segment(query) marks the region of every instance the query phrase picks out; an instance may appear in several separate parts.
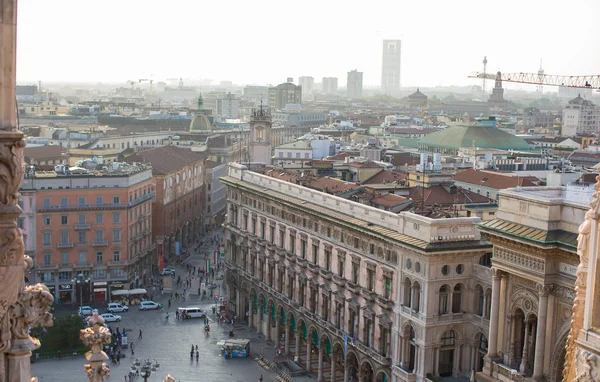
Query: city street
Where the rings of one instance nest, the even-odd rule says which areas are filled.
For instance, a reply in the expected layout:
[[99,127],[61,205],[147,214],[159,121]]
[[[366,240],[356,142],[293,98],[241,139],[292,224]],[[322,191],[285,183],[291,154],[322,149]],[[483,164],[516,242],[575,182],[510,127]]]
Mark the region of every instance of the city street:
[[[107,360],[112,375],[106,380],[124,381],[124,377],[129,371],[130,365],[135,358],[156,360],[160,365],[159,369],[150,376],[149,381],[162,381],[167,374],[171,374],[178,381],[232,381],[247,382],[258,381],[262,374],[264,381],[275,381],[276,375],[263,369],[254,359],[263,351],[266,356],[272,357],[275,351],[272,344],[268,345],[262,338],[257,338],[255,330],[250,330],[244,325],[236,325],[234,338],[244,338],[251,339],[251,356],[245,359],[235,359],[225,360],[220,353],[220,347],[215,344],[220,340],[229,338],[230,325],[219,325],[211,310],[215,300],[200,300],[200,296],[188,295],[185,302],[173,298],[171,308],[167,310],[168,296],[161,296],[157,290],[153,300],[163,304],[164,311],[141,311],[138,306],[131,306],[129,312],[117,313],[123,317],[122,321],[109,324],[114,331],[118,327],[129,331],[129,342],[133,342],[135,354],[132,358],[130,348],[121,350],[126,356],[117,367]],[[37,376],[40,381],[80,381],[86,378],[83,367],[87,360],[82,356],[67,359],[38,361],[32,365],[32,375]],[[204,335],[204,320],[199,318],[187,320],[175,320],[176,307],[197,306],[209,313],[211,330],[209,336]],[[190,347],[197,344],[200,353],[199,360],[190,360]],[[177,275],[184,279],[188,273],[182,265],[176,267]],[[194,254],[190,257],[195,265],[200,264],[205,255]],[[140,328],[143,333],[143,339],[138,339]],[[168,320],[164,316],[168,310],[170,316]],[[139,376],[136,381],[143,380]],[[216,280],[217,285],[222,281]]]

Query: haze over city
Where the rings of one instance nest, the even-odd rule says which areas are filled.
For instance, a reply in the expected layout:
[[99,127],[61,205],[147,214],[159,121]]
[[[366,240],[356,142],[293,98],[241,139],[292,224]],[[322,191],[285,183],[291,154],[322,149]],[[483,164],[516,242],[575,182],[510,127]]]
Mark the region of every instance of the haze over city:
[[241,84],[276,84],[288,77],[308,75],[318,78],[327,76],[344,78],[347,71],[354,69],[364,72],[364,85],[378,85],[380,81],[381,39],[402,39],[402,86],[474,85],[466,76],[473,71],[480,71],[483,55],[488,57],[490,71],[517,72],[536,72],[543,57],[545,73],[565,75],[595,74],[600,66],[600,26],[593,15],[600,15],[600,2],[593,0],[574,0],[566,4],[543,1],[372,1],[368,3],[355,3],[344,1],[198,1],[110,0],[98,2],[71,0],[52,1],[24,0],[19,3],[18,64],[17,76],[20,83],[49,82],[103,82],[124,83],[129,79],[146,78],[152,75],[155,80],[170,78],[228,80]]

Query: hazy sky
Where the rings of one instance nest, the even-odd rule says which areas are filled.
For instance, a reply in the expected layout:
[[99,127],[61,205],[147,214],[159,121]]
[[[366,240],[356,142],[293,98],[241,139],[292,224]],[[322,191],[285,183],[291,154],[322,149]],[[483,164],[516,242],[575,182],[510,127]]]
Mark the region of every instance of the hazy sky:
[[600,0],[543,1],[431,0],[356,1],[319,0],[288,1],[210,0],[19,0],[18,29],[18,82],[51,81],[122,82],[152,76],[157,81],[176,77],[233,81],[237,83],[273,84],[284,82],[286,77],[313,76],[318,83],[323,76],[338,76],[340,85],[345,87],[347,70],[357,69],[364,72],[364,84],[376,86],[380,83],[382,38],[402,38],[402,86],[464,85],[481,83],[465,77],[471,72],[481,70],[483,57],[487,55],[489,71],[520,72],[537,72],[542,57],[546,73],[570,75],[600,74]]

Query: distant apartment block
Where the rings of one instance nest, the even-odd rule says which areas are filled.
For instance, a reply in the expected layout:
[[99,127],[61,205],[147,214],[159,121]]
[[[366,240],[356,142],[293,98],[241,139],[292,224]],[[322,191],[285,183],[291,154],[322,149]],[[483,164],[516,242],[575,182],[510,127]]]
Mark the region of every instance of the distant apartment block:
[[314,78],[311,76],[303,76],[299,77],[299,85],[302,89],[302,99],[311,99],[313,95],[314,87]]
[[401,47],[401,40],[383,40],[382,66],[381,89],[386,94],[394,96],[398,96],[400,92]]
[[322,80],[322,92],[325,94],[336,94],[338,90],[338,78],[336,77],[323,77]]
[[347,97],[351,99],[357,99],[362,97],[363,85],[363,72],[359,72],[355,69],[347,73]]
[[577,97],[569,101],[567,106],[563,110],[563,121],[562,136],[573,136],[587,134],[594,134],[600,130],[600,107],[585,99],[578,95]]

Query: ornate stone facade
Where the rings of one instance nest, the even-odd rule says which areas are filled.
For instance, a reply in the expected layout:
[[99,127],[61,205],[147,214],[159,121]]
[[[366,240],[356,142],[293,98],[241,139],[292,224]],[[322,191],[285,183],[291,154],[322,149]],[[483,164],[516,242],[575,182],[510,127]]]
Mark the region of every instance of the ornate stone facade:
[[316,374],[317,380],[328,381],[334,376],[366,382],[424,380],[427,373],[439,375],[467,375],[483,353],[478,350],[481,343],[486,343],[491,287],[489,283],[490,270],[480,258],[491,251],[491,243],[481,240],[471,218],[434,220],[411,214],[393,214],[249,171],[243,166],[231,164],[228,177],[221,179],[228,186],[228,210],[226,228],[226,281],[229,291],[229,306],[233,313],[280,346],[283,352]]

